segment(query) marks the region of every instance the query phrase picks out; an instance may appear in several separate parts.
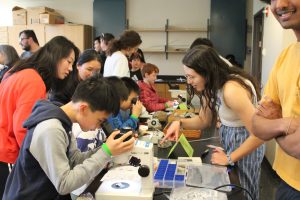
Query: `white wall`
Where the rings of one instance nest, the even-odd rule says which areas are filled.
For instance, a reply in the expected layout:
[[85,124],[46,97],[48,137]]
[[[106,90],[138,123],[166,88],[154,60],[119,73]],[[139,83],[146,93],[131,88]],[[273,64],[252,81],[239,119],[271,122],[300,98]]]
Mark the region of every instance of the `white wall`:
[[74,23],[79,24],[85,24],[93,26],[93,0],[0,0],[0,11],[1,15],[0,20],[0,26],[12,26],[12,11],[11,11],[14,6],[17,6],[25,8],[29,7],[44,6],[49,7],[54,9],[65,17],[65,21]]
[[[166,23],[166,19],[169,19],[169,25],[184,28],[200,28],[207,29],[207,21],[210,17],[210,0],[150,0],[126,0],[126,7],[127,18],[129,21],[129,26],[136,28],[159,28],[164,29]],[[185,53],[169,53],[167,60],[164,53],[146,53],[145,56],[146,61],[157,65],[160,69],[160,74],[169,75],[183,75],[182,63],[180,63]],[[143,42],[140,49],[164,49],[164,45],[166,44],[166,34],[163,32],[140,32]],[[171,32],[169,35],[169,45],[173,45],[179,48],[188,48],[195,38],[200,37],[207,37],[207,33],[189,33],[183,32],[177,33]]]

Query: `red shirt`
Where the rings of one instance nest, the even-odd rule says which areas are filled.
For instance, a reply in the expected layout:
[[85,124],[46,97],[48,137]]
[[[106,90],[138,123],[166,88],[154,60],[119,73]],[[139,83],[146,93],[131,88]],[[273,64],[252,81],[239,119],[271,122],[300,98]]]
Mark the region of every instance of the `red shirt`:
[[158,111],[163,110],[165,110],[165,102],[169,101],[169,100],[165,98],[159,97],[154,87],[148,84],[143,81],[138,81],[138,84],[140,88],[140,99],[143,104],[148,112]]
[[8,77],[3,79],[0,85],[0,161],[8,163],[15,163],[22,143],[26,133],[26,129],[22,127],[23,122],[28,118],[34,105],[37,100],[46,98],[46,87],[40,75],[33,69],[24,69]]

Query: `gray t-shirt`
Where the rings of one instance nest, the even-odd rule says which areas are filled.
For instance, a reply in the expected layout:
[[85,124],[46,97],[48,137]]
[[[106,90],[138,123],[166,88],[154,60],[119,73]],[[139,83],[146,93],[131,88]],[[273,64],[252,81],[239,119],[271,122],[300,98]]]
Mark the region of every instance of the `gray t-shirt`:
[[29,58],[33,53],[30,51],[25,51],[21,54],[20,58],[23,59]]

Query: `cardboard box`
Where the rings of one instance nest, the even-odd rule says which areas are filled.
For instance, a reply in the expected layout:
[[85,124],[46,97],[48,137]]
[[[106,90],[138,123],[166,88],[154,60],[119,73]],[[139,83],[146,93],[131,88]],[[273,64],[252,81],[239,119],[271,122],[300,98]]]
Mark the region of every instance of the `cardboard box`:
[[12,10],[13,16],[13,25],[26,25],[27,23],[27,13],[26,9],[16,6],[15,7],[14,6]]
[[27,8],[27,23],[28,25],[33,24],[40,24],[40,14],[49,12],[53,12],[56,10],[46,7],[30,7],[32,8]]
[[39,15],[39,20],[41,24],[64,24],[64,17],[59,14],[60,13],[52,12],[46,12]]

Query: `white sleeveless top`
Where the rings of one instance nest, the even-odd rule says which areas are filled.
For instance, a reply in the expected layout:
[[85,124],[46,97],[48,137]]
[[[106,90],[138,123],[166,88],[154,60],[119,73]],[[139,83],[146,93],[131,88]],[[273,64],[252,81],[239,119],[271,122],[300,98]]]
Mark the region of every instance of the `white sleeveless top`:
[[[239,116],[226,105],[224,99],[224,89],[222,88],[223,89],[219,90],[217,95],[218,97],[218,112],[221,123],[226,126],[233,127],[243,127],[244,125],[244,123],[240,120]],[[253,105],[257,106],[257,100],[256,91],[252,83],[248,80],[242,77],[238,76],[240,78],[249,86],[251,87],[252,93],[252,101]]]

